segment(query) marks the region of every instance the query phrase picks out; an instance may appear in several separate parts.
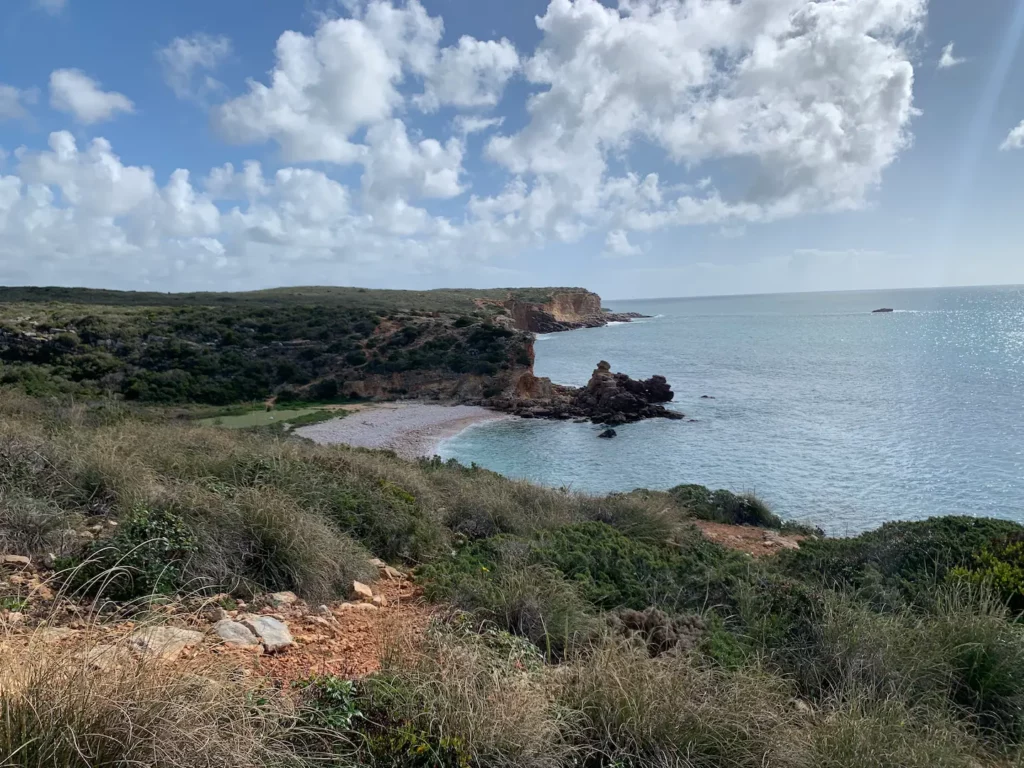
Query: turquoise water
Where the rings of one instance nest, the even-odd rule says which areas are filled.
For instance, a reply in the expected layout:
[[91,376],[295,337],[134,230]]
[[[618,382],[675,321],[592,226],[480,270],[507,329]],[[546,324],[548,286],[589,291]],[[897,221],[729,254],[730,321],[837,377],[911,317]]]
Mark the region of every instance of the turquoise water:
[[[940,514],[973,514],[1024,520],[1024,286],[902,291],[801,294],[609,302],[611,309],[655,315],[649,320],[538,337],[536,372],[559,383],[583,385],[600,358],[634,377],[665,374],[677,393],[673,406],[697,422],[654,420],[619,428],[616,440],[597,440],[598,426],[516,420],[479,424],[441,445],[442,456],[545,484],[593,492],[624,491],[639,487],[666,488],[684,482],[758,493],[785,517],[815,522],[831,533],[853,533],[892,519],[917,519]],[[893,314],[870,314],[878,307],[897,308]]]

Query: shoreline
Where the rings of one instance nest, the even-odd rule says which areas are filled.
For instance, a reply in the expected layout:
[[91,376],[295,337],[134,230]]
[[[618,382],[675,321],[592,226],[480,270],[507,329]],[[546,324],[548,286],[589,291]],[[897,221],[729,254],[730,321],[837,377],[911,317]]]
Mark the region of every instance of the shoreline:
[[512,419],[511,415],[478,406],[401,401],[366,405],[353,411],[346,417],[297,428],[293,433],[323,445],[343,444],[360,448],[391,450],[404,459],[430,458],[435,455],[440,444],[471,426],[485,422]]

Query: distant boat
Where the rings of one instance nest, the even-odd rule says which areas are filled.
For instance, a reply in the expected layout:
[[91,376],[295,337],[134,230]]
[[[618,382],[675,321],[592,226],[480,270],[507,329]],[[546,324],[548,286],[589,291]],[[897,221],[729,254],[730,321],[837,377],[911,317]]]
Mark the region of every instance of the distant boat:
[[880,309],[873,310],[872,314],[873,313],[890,313],[894,312],[894,308],[878,308]]

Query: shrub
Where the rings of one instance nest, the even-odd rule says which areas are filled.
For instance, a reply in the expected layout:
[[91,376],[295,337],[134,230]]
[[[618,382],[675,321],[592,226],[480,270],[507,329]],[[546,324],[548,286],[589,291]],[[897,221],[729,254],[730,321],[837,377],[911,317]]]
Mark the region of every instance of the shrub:
[[610,642],[560,671],[557,703],[568,711],[578,713],[579,724],[569,733],[585,764],[635,766],[688,766],[706,768],[801,764],[790,728],[797,716],[787,704],[789,692],[782,682],[754,670],[733,674],[700,667],[688,659],[667,657],[650,658],[646,651]]
[[910,709],[896,701],[866,702],[856,699],[843,705],[829,717],[811,730],[811,764],[818,768],[974,768],[980,764],[977,758],[978,746],[961,727],[940,715],[924,709]]
[[954,579],[962,579],[979,586],[990,588],[1002,597],[1016,614],[1024,611],[1024,533],[1017,533],[1000,540],[996,540],[976,554],[971,564],[953,569],[949,575]]
[[37,499],[0,494],[0,552],[38,557],[50,553],[62,555],[74,539],[73,525],[76,517],[65,512],[52,503]]
[[459,608],[473,612],[478,618],[532,641],[551,659],[561,658],[569,647],[591,639],[597,625],[575,585],[553,569],[528,563],[524,556],[525,552],[514,540],[490,542],[487,555],[470,554],[460,559],[454,567],[425,568],[424,575],[428,582],[428,595],[433,599],[446,599]]
[[86,552],[82,560],[66,562],[60,565],[73,568],[69,575],[72,585],[88,593],[102,592],[105,597],[116,600],[127,600],[152,594],[175,592],[184,585],[184,571],[190,558],[198,551],[197,539],[180,512],[172,507],[150,507],[140,506],[133,509],[123,518],[115,536],[111,540],[95,542]]
[[304,508],[279,492],[268,489],[246,489],[224,499],[207,496],[194,499],[192,506],[202,545],[187,572],[194,584],[210,588],[226,587],[258,592],[290,590],[312,602],[321,602],[347,593],[353,579],[367,580],[374,575],[366,550],[317,514]]
[[694,531],[678,532],[676,544],[633,539],[605,523],[587,522],[539,531],[534,538],[499,536],[464,547],[452,560],[442,561],[422,571],[425,580],[441,585],[442,592],[449,592],[461,576],[475,574],[486,568],[498,573],[508,563],[510,553],[519,561],[554,569],[575,585],[582,597],[593,606],[607,610],[624,607],[640,610],[657,604],[673,612],[701,610],[727,599],[733,581],[742,576],[749,567],[742,557],[707,540]]
[[442,625],[431,626],[423,643],[389,655],[381,672],[360,684],[358,706],[363,713],[354,742],[367,764],[385,766],[441,766],[463,768],[473,765],[546,768],[571,764],[571,749],[563,734],[572,727],[573,713],[558,711],[553,704],[551,678],[529,662],[523,666],[523,649],[496,640],[490,631],[481,636]]
[[702,485],[680,485],[668,490],[669,495],[688,510],[691,516],[699,519],[722,523],[780,529],[784,527],[782,519],[771,510],[766,503],[751,493],[738,495],[726,490],[713,491]]
[[889,522],[878,529],[850,539],[815,539],[802,542],[800,549],[783,554],[783,568],[795,577],[815,579],[829,587],[849,587],[862,591],[879,607],[902,605],[905,601],[923,599],[955,569],[973,563],[976,555],[995,542],[1024,531],[1018,524],[1007,521],[972,517],[942,517],[916,522]]

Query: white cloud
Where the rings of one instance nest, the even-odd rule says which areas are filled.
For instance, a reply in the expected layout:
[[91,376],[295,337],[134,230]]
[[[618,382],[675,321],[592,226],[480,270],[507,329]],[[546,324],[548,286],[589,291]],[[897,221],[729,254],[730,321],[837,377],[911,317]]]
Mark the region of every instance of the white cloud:
[[[517,51],[510,42],[463,39],[443,48],[443,23],[415,1],[370,0],[351,4],[349,17],[323,19],[311,34],[287,31],[278,38],[271,74],[213,109],[213,125],[229,142],[279,145],[286,168],[251,162],[177,171],[158,181],[152,168],[124,164],[102,138],[80,148],[69,132],[54,133],[45,151],[17,150],[15,173],[0,181],[0,282],[37,256],[41,273],[107,275],[120,286],[158,280],[167,287],[246,286],[292,280],[297,266],[315,269],[318,280],[342,280],[354,270],[412,271],[450,269],[585,237],[602,238],[608,255],[636,256],[644,233],[685,226],[711,225],[725,237],[751,224],[809,212],[862,208],[893,160],[911,143],[913,69],[906,48],[925,19],[925,0],[622,0],[616,8],[594,0],[552,0],[538,21],[539,42],[533,51]],[[215,86],[209,75],[231,48],[225,40],[195,36],[176,40],[159,54],[172,88],[189,98],[209,98]],[[133,107],[124,95],[109,93],[74,69],[54,72],[51,98],[84,122],[96,122]],[[491,107],[510,100],[505,87],[518,74],[529,82],[525,116],[493,114]],[[423,135],[426,125],[445,125],[445,135]],[[469,135],[489,131],[482,149]],[[452,111],[424,119],[421,110]]]
[[119,112],[132,113],[135,107],[129,98],[120,93],[102,91],[100,84],[79,70],[73,69],[61,69],[50,73],[50,103],[53,108],[72,114],[77,121],[87,124],[110,120]]
[[925,12],[924,0],[873,0],[867,3],[772,0],[677,2],[632,0],[613,10],[594,0],[553,0],[538,22],[544,39],[523,67],[528,80],[543,89],[529,101],[530,122],[521,132],[491,139],[488,155],[515,173],[546,180],[585,205],[596,203],[606,178],[609,154],[625,154],[636,142],[649,142],[662,149],[672,161],[692,166],[711,160],[735,159],[746,174],[747,199],[733,202],[755,218],[791,215],[807,210],[857,208],[899,152],[908,145],[912,103],[913,68],[901,43],[920,28]]
[[401,10],[383,2],[371,2],[363,17],[328,20],[310,37],[294,31],[284,32],[277,42],[276,63],[269,85],[250,80],[248,93],[222,105],[215,111],[215,123],[225,138],[238,144],[276,140],[289,161],[325,161],[350,164],[362,155],[363,148],[349,141],[356,130],[388,119],[403,100],[398,90],[405,69],[422,72],[429,66],[441,34],[441,21],[430,18],[420,4],[414,0]]
[[365,170],[362,179],[363,190],[371,200],[384,200],[426,198],[449,198],[459,195],[463,190],[461,182],[463,147],[460,141],[451,138],[444,146],[434,139],[426,139],[414,144],[409,139],[405,124],[399,119],[378,123],[368,130],[366,136],[368,151],[364,160]]
[[519,57],[513,44],[507,39],[496,41],[480,41],[464,35],[455,46],[443,49],[426,79],[424,93],[414,99],[415,103],[426,111],[432,111],[443,105],[450,105],[464,108],[493,106],[497,104],[508,81],[520,67]]
[[453,121],[452,126],[456,134],[464,138],[470,134],[487,131],[493,128],[500,127],[504,122],[504,117],[499,117],[487,118],[470,115],[457,115]]
[[406,101],[399,87],[411,80],[422,80],[424,90],[410,100],[423,110],[432,111],[442,106],[477,108],[496,105],[508,80],[519,68],[519,56],[509,40],[481,41],[464,35],[454,47],[439,48],[444,22],[438,17],[431,17],[417,0],[397,7],[387,0],[372,0],[364,6],[354,5],[355,16],[324,21],[311,36],[292,31],[283,33],[277,42],[276,63],[268,84],[250,80],[248,93],[226,102],[215,110],[215,124],[224,138],[235,143],[278,142],[288,161],[360,162],[368,149],[352,140],[358,132],[393,118]]
[[950,41],[944,48],[938,64],[938,69],[945,69],[957,66],[965,62],[966,58],[959,58],[954,55],[954,43]]
[[51,15],[55,16],[61,14],[65,8],[68,0],[33,0],[33,5],[37,8]]
[[0,83],[0,121],[11,119],[26,119],[29,115],[27,106],[35,104],[38,97],[38,91],[34,89],[19,89],[12,86]]
[[608,232],[605,243],[605,254],[614,257],[637,256],[642,253],[642,249],[638,246],[631,244],[625,231],[621,229],[614,229]]
[[220,63],[232,53],[232,45],[230,39],[223,35],[214,37],[203,33],[198,33],[187,38],[179,37],[157,52],[157,57],[163,67],[165,80],[178,98],[200,101],[222,89],[223,85],[208,73],[216,70]]
[[1000,151],[1014,150],[1024,148],[1024,121],[1021,121],[1018,125],[1011,130],[1004,141],[1000,146]]

